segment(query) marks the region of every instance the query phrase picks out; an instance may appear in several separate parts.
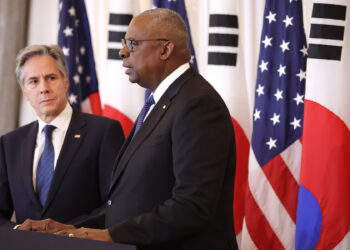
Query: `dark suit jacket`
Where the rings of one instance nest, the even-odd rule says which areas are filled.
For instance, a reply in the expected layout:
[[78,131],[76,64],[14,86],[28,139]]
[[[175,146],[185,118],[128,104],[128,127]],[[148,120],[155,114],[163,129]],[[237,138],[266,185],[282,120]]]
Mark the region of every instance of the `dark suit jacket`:
[[235,142],[232,122],[227,107],[217,92],[195,70],[191,68],[177,79],[164,94],[151,112],[138,132],[133,138],[129,137],[118,155],[111,185],[109,205],[103,214],[77,225],[90,227],[99,226],[100,220],[105,216],[105,225],[115,242],[134,244],[140,249],[213,250],[237,249],[233,221],[233,186],[235,174]]
[[[47,218],[51,218],[61,222],[69,222],[81,215],[89,214],[95,209],[104,205],[107,200],[111,173],[115,159],[124,140],[124,134],[119,123],[107,118],[86,114],[73,110],[72,116],[56,166],[46,204],[43,208],[33,188],[32,175],[33,160],[38,126],[38,122],[36,121],[15,130],[5,135],[0,138],[0,223],[7,222],[15,210],[17,223],[21,223],[28,218],[37,220]],[[80,138],[75,137],[80,134]]]

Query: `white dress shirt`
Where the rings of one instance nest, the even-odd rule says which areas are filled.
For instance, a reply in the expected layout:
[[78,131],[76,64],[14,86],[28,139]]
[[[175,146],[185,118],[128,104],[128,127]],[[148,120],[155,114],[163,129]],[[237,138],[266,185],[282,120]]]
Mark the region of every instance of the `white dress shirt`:
[[70,123],[73,111],[70,105],[67,103],[63,111],[52,121],[48,124],[43,121],[38,117],[38,124],[39,122],[38,132],[36,140],[36,144],[34,152],[33,169],[33,182],[34,190],[36,190],[36,174],[39,161],[41,156],[44,149],[45,141],[45,136],[43,131],[44,125],[52,125],[57,128],[53,130],[52,137],[52,142],[54,149],[55,156],[54,159],[54,169],[55,169],[58,157],[60,153],[65,137],[68,128]]
[[158,86],[155,91],[154,90],[153,97],[155,102],[150,108],[144,119],[144,122],[152,110],[155,104],[159,101],[162,96],[173,82],[179,77],[187,70],[191,67],[190,66],[189,63],[186,63],[180,66],[164,79]]

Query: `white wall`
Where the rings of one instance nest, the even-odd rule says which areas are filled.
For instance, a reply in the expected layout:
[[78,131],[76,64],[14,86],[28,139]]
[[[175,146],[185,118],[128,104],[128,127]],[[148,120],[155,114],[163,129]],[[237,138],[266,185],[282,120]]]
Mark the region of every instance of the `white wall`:
[[[58,24],[58,0],[32,0],[31,3],[29,16],[28,35],[28,44],[57,44]],[[26,124],[36,119],[35,113],[28,103],[22,98],[21,101],[20,109],[19,126]]]

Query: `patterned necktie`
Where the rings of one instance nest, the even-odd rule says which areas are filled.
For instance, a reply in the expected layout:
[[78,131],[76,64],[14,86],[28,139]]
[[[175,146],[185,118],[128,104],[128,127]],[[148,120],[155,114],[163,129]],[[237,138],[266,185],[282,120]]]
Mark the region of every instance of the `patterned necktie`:
[[150,108],[155,102],[153,96],[154,95],[150,95],[147,99],[140,113],[135,130],[134,135],[135,137],[135,135],[140,128],[143,123],[144,119]]
[[45,135],[45,144],[44,149],[38,164],[36,178],[36,189],[43,207],[45,205],[50,186],[52,180],[54,169],[54,150],[52,142],[52,132],[56,127],[51,125],[47,125],[43,128]]

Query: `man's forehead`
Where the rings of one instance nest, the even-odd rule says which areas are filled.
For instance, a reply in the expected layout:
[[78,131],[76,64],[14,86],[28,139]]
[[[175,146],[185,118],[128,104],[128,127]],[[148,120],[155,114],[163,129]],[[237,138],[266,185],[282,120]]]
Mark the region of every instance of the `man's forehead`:
[[25,78],[26,77],[34,77],[42,75],[47,76],[47,75],[58,74],[59,70],[56,62],[55,59],[50,56],[43,55],[39,55],[28,59],[23,66],[23,70]]
[[143,16],[138,16],[133,19],[130,23],[125,37],[128,39],[135,38],[144,39],[147,37],[151,37],[152,33],[156,33],[157,28],[152,21],[151,17],[147,15]]
[[129,25],[128,30],[131,30],[145,27],[145,26],[147,27],[148,25],[144,25],[149,23],[149,20],[145,19],[144,21],[143,18],[139,17],[135,17],[134,20],[133,18]]
[[131,20],[130,24],[132,23],[136,23],[134,22],[138,23],[151,22],[153,18],[152,17],[151,15],[138,15],[140,16],[136,16]]

